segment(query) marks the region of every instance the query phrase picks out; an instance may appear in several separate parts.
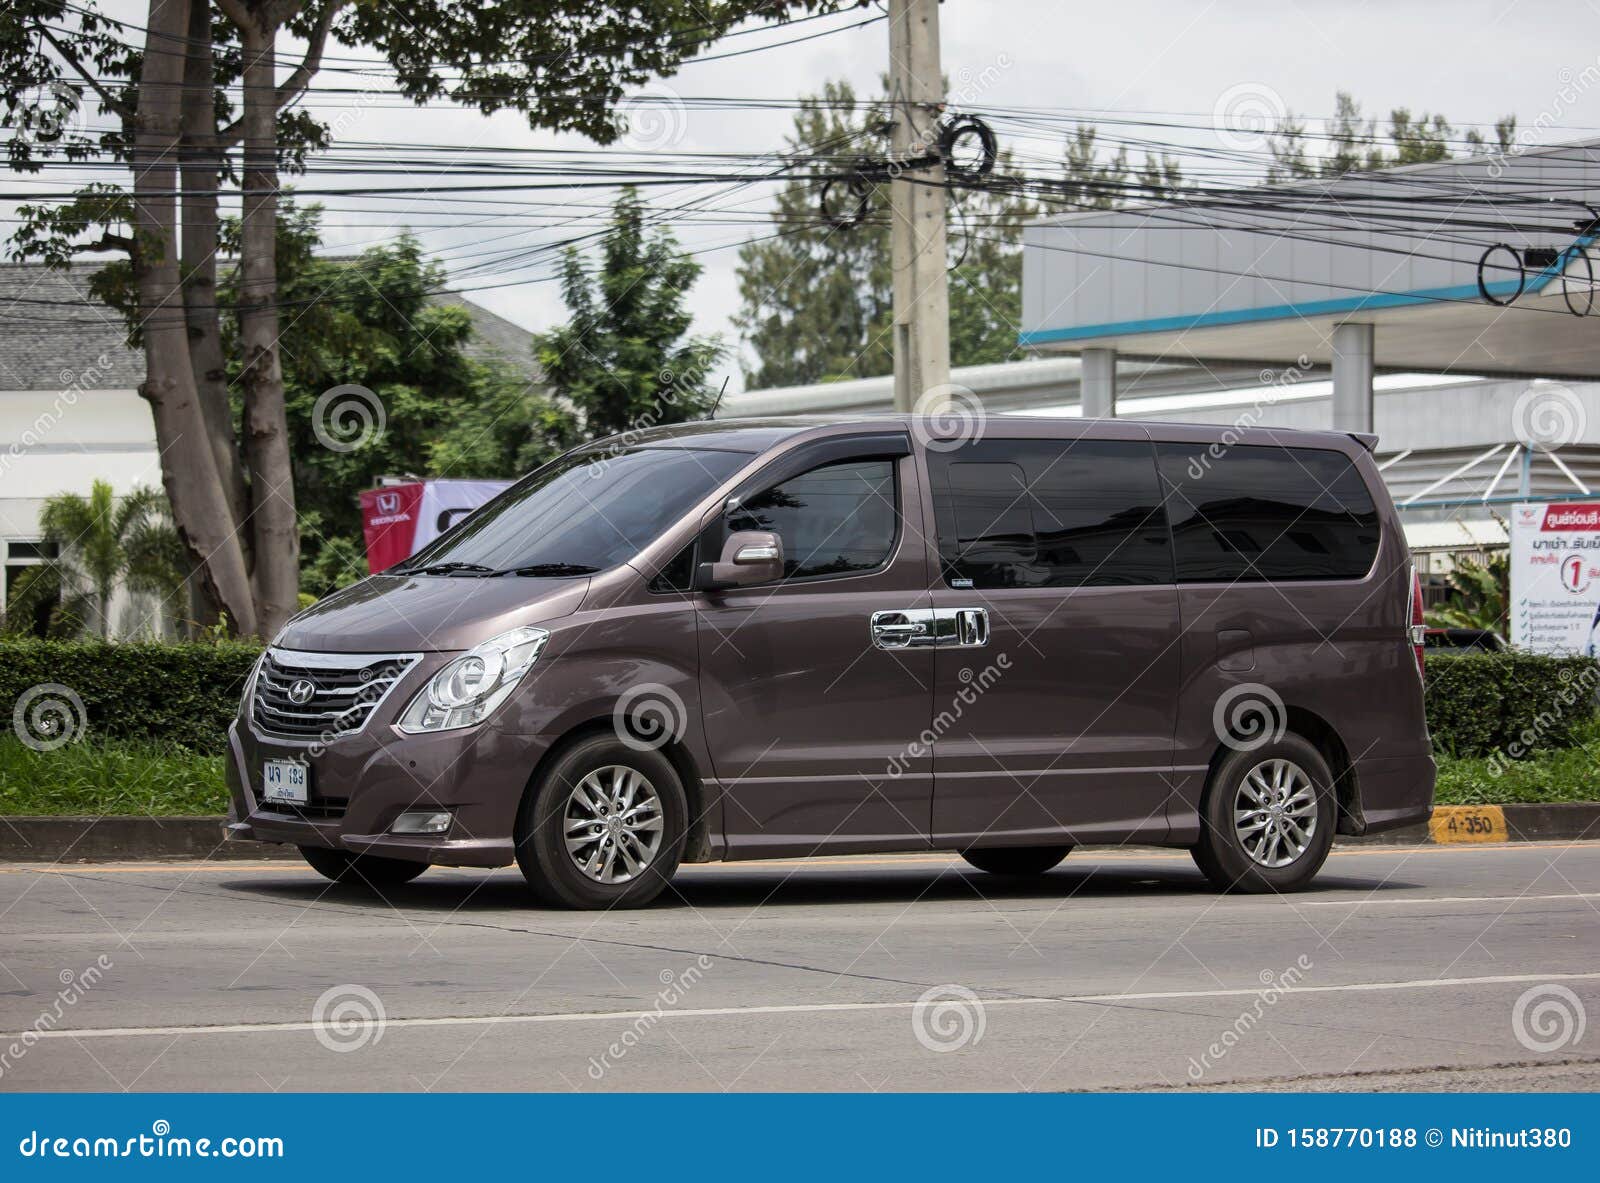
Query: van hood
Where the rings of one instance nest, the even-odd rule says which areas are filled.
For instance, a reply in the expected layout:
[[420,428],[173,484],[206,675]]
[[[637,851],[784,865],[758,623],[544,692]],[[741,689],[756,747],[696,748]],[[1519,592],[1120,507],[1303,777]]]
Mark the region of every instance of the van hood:
[[272,642],[279,647],[309,651],[363,653],[431,652],[464,650],[507,630],[567,616],[576,611],[587,593],[589,578],[471,577],[379,574],[323,598],[291,620]]

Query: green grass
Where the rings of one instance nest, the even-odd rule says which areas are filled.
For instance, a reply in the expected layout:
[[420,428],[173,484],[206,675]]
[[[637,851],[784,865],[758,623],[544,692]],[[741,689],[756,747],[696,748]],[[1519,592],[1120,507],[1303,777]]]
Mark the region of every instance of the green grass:
[[161,815],[217,815],[227,811],[223,758],[147,741],[83,741],[41,753],[25,746],[10,733],[0,737],[0,815],[91,815],[114,814]]
[[1576,726],[1572,738],[1581,746],[1533,752],[1521,760],[1499,760],[1438,756],[1437,804],[1483,804],[1538,803],[1600,800],[1600,717]]

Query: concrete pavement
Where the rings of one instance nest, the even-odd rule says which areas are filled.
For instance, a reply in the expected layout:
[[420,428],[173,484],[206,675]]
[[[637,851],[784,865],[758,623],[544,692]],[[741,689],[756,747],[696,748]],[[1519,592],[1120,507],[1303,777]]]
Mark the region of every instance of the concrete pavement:
[[255,1090],[1053,1089],[1183,1087],[1592,1089],[1599,1081],[1600,969],[1600,843],[1336,850],[1312,892],[1281,898],[1217,896],[1182,852],[1081,850],[1040,881],[1007,884],[934,854],[686,867],[675,895],[645,911],[585,915],[531,908],[518,874],[434,870],[384,899],[328,884],[307,869],[281,863],[0,866],[0,1041],[0,1090]]

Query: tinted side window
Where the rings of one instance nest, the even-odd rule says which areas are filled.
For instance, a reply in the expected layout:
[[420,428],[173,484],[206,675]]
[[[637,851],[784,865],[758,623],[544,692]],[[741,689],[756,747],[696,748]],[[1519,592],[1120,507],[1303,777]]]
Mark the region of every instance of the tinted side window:
[[784,542],[786,580],[873,570],[888,560],[897,535],[898,516],[894,462],[890,460],[846,461],[819,467],[747,499],[728,520],[728,530],[766,530],[778,532]]
[[984,440],[948,453],[932,453],[929,458],[944,578],[951,586],[980,588],[1101,586],[1171,582],[1172,578],[1168,539],[1152,449],[1147,443],[1115,441]]
[[1169,485],[1168,512],[1172,525],[1179,581],[1277,581],[1360,578],[1370,569],[1378,547],[1380,527],[1375,505],[1363,479],[1347,457],[1330,450],[1249,445],[1227,447],[1165,443],[1158,445],[1161,471]]

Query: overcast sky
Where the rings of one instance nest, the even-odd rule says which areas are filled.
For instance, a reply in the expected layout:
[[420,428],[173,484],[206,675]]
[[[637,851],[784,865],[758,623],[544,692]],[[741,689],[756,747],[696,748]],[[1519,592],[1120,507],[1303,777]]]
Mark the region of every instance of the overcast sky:
[[[1191,123],[1208,121],[1222,96],[1246,92],[1249,102],[1279,105],[1312,120],[1331,113],[1335,91],[1350,90],[1373,115],[1401,105],[1445,113],[1460,128],[1515,113],[1525,127],[1542,115],[1550,128],[1538,142],[1583,138],[1600,129],[1600,85],[1582,75],[1600,57],[1600,14],[1593,0],[1490,0],[1444,4],[1431,0],[1229,0],[1126,0],[1105,4],[1010,0],[946,0],[941,9],[944,66],[952,81],[981,75],[990,80],[978,105],[1186,116]],[[849,78],[861,92],[874,88],[887,59],[887,26],[879,24],[727,60],[688,65],[657,93],[787,99],[811,93],[829,78]],[[488,118],[445,105],[426,110],[354,109],[346,96],[327,96],[314,104],[325,118],[345,109],[339,134],[362,141],[521,146],[581,145],[583,140],[531,132],[512,114]],[[669,133],[679,150],[756,152],[776,147],[790,126],[788,111],[707,112],[691,110],[670,114],[677,122]],[[706,272],[694,294],[698,331],[734,336],[736,242],[752,230],[691,225],[680,237],[703,255]],[[546,328],[564,317],[547,262],[524,272],[498,275],[471,297],[530,330]],[[347,250],[386,240],[402,225],[440,221],[440,207],[420,201],[388,203],[393,214],[330,212],[329,247]],[[424,231],[424,243],[447,262],[502,246],[531,246],[572,232],[487,225]],[[801,32],[779,30],[736,38],[709,53],[785,39]],[[115,0],[110,11],[142,23],[146,6],[134,0]],[[872,14],[868,8],[834,18],[845,26]]]

